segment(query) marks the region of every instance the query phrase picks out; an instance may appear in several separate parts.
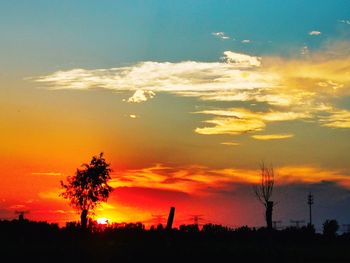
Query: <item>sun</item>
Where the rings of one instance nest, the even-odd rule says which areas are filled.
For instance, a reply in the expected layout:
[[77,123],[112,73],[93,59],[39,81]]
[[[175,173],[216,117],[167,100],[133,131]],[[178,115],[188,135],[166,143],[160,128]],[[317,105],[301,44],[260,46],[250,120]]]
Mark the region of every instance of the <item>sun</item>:
[[108,225],[110,223],[110,219],[104,217],[100,217],[102,218],[99,218],[96,220],[98,224],[103,225]]

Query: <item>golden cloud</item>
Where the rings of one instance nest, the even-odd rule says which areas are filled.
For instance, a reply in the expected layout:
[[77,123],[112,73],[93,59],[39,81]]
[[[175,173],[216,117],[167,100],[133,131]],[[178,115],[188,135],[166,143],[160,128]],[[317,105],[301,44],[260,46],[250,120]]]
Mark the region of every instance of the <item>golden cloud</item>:
[[294,134],[268,134],[264,135],[252,135],[251,137],[257,140],[275,140],[286,139],[294,137]]

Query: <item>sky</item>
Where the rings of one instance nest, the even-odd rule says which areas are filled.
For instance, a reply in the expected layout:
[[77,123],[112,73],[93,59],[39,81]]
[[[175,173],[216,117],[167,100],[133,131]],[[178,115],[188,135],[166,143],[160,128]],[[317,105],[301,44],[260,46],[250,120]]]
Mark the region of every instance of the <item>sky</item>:
[[243,225],[264,226],[264,208],[253,195],[253,186],[259,183],[261,162],[273,166],[275,171],[275,186],[272,200],[277,203],[274,209],[274,220],[281,220],[284,226],[292,224],[290,220],[308,220],[307,194],[314,194],[313,218],[318,229],[326,219],[337,219],[341,225],[350,223],[350,164],[348,154],[350,146],[350,2],[346,0],[325,1],[225,0],[159,0],[139,1],[45,0],[22,1],[0,1],[0,146],[0,180],[0,219],[17,218],[15,211],[28,211],[27,219],[60,223],[78,220],[79,214],[60,195],[60,181],[74,174],[77,168],[102,151],[113,170],[110,184],[114,189],[108,201],[96,209],[93,218],[106,217],[113,222],[143,222],[147,225],[165,223],[170,206],[176,206],[175,225],[193,222],[195,215],[200,215],[200,223],[215,223],[234,227]]

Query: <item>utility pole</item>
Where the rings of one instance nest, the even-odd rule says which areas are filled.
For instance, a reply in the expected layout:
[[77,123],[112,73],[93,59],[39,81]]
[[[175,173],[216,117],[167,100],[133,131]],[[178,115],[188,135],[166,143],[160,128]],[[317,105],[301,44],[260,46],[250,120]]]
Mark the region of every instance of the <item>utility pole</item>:
[[309,192],[307,204],[309,205],[309,225],[311,228],[312,224],[312,206],[314,203],[314,199],[312,194],[310,193]]

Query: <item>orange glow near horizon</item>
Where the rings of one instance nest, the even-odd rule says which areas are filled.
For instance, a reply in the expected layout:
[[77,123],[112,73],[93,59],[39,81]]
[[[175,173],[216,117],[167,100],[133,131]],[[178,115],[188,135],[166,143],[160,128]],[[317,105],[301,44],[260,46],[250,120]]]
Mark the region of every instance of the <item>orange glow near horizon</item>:
[[111,223],[112,223],[110,219],[105,217],[100,217],[102,218],[97,218],[96,221],[98,224],[103,225],[107,225]]
[[[260,182],[260,173],[259,169],[252,170],[248,169],[212,169],[203,166],[173,167],[158,164],[148,168],[126,170],[118,173],[114,172],[110,184],[115,188],[107,203],[103,203],[94,210],[93,218],[98,220],[99,224],[112,223],[141,222],[148,227],[159,223],[159,214],[164,219],[160,222],[164,224],[171,205],[177,208],[174,225],[178,226],[184,223],[191,223],[190,215],[198,213],[206,215],[208,222],[215,222],[225,224],[233,224],[227,220],[223,210],[218,214],[217,202],[226,203],[232,207],[230,214],[235,215],[235,222],[244,222],[244,218],[237,214],[240,209],[240,201],[234,207],[228,197],[223,197],[221,193],[238,191],[242,187],[249,187]],[[58,170],[41,170],[29,168],[27,174],[28,186],[27,190],[10,200],[7,192],[7,200],[12,203],[9,207],[10,218],[16,218],[14,210],[30,210],[26,217],[34,220],[56,222],[63,226],[66,221],[79,221],[79,213],[68,206],[68,201],[58,195],[62,190],[59,186],[59,180],[65,180],[66,174]],[[285,166],[275,168],[276,187],[297,184],[316,184],[323,181],[333,181],[341,187],[350,188],[350,179],[340,170],[327,170],[312,166]],[[8,187],[7,191],[14,189],[8,186],[17,187],[14,183],[15,177],[9,182],[4,181],[3,187]],[[254,196],[241,196],[241,201],[249,198],[244,202],[250,202],[255,205]],[[207,189],[217,189],[210,194]],[[2,191],[2,197],[4,201],[6,192]]]

